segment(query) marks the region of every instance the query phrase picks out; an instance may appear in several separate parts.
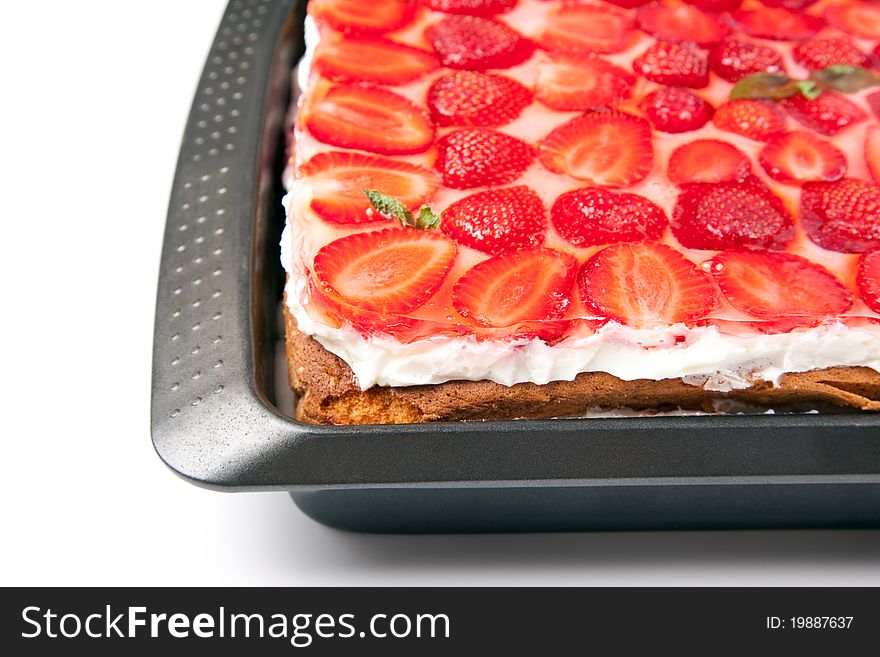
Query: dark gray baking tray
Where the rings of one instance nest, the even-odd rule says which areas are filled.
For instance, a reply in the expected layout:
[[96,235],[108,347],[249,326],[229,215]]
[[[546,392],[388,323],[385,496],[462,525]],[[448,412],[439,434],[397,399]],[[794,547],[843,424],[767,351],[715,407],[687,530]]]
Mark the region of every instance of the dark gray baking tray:
[[224,491],[288,490],[304,512],[329,525],[364,531],[469,531],[745,527],[867,526],[880,525],[880,414],[744,415],[454,423],[397,426],[317,427],[296,422],[277,406],[275,349],[279,338],[277,311],[283,283],[277,245],[283,224],[280,173],[283,162],[283,120],[290,98],[290,70],[302,50],[303,4],[291,0],[231,0],[209,56],[185,134],[167,220],[156,311],[152,400],[152,438],[158,454],[174,471],[197,485]]

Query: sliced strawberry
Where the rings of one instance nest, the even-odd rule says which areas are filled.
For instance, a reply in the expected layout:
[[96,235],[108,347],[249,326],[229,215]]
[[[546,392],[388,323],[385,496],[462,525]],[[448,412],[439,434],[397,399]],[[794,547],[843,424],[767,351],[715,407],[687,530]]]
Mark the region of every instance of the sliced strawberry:
[[342,33],[352,35],[385,33],[399,29],[413,20],[416,10],[416,3],[412,0],[372,0],[368,3],[358,0],[310,0],[308,7],[309,14],[319,23],[323,23]]
[[588,187],[564,193],[557,198],[551,209],[551,220],[557,231],[570,244],[581,247],[618,242],[629,242],[660,238],[669,222],[662,209],[647,199],[636,194],[622,193],[596,187]]
[[443,175],[443,181],[446,186],[461,189],[483,186],[503,185],[512,182],[522,175],[535,158],[536,152],[532,146],[514,137],[488,129],[466,129],[452,132],[437,141],[438,154],[435,166]]
[[705,47],[720,42],[728,32],[727,26],[719,22],[716,18],[705,13],[692,4],[669,4],[665,2],[652,2],[639,8],[637,16],[640,27],[645,31],[659,38],[671,41],[691,41]]
[[866,134],[865,149],[865,158],[868,169],[875,182],[880,183],[880,127],[876,126],[870,126]]
[[678,87],[664,87],[645,96],[640,104],[641,109],[645,112],[652,125],[658,130],[669,133],[680,133],[699,129],[711,119],[714,111],[713,107],[706,101],[687,89]]
[[757,141],[764,141],[784,130],[786,122],[785,114],[775,103],[762,100],[743,100],[730,101],[720,106],[714,113],[713,122],[719,129],[741,135]]
[[726,39],[709,52],[708,63],[711,70],[724,79],[734,83],[752,74],[765,72],[772,73],[779,73],[784,72],[784,66],[781,54],[769,46],[739,39]]
[[406,162],[356,152],[338,151],[329,151],[317,154],[300,168],[300,175],[307,177],[312,196],[311,208],[316,214],[329,222],[347,224],[387,221],[382,215],[373,210],[364,193],[363,189],[377,189],[399,200],[410,209],[417,208],[432,197],[439,185],[436,174],[428,169]]
[[354,38],[336,39],[327,37],[319,43],[314,61],[314,68],[322,76],[333,81],[346,83],[363,82],[384,85],[400,85],[413,81],[438,68],[439,62],[431,53],[386,39],[372,38]]
[[522,322],[536,322],[561,319],[572,307],[573,288],[577,271],[577,261],[571,255],[545,248],[537,248],[516,251],[494,257],[478,264],[462,276],[453,289],[453,306],[462,317],[479,326],[488,327],[513,327]]
[[762,0],[762,4],[772,7],[783,7],[789,9],[803,9],[815,3],[818,0]]
[[630,98],[634,77],[625,70],[597,57],[573,58],[559,56],[550,61],[540,61],[538,67],[535,95],[537,99],[549,107],[562,111],[575,110],[581,111],[599,107],[616,105]]
[[856,282],[861,297],[868,307],[875,312],[880,313],[880,250],[866,253],[861,256],[858,263]]
[[877,39],[880,34],[880,5],[863,2],[859,3],[851,2],[850,3],[834,4],[827,7],[824,13],[825,18],[828,22],[842,30],[856,36],[868,39]]
[[658,41],[653,44],[633,61],[633,68],[636,73],[647,79],[664,85],[697,88],[707,87],[709,80],[707,63],[705,59],[696,47],[685,43]]
[[808,321],[796,321],[787,326],[789,330],[797,325],[813,325],[812,320],[836,316],[849,310],[853,304],[852,294],[830,272],[802,257],[786,253],[752,250],[735,250],[722,252],[703,264],[703,268],[712,274],[727,300],[737,309],[756,318],[770,320],[782,318],[794,320],[804,319]]
[[858,67],[863,67],[869,65],[869,57],[856,45],[849,38],[841,37],[820,37],[811,39],[796,46],[792,52],[794,60],[806,68],[812,70],[820,70],[831,66],[842,65]]
[[821,134],[832,136],[848,126],[862,121],[867,118],[863,110],[843,95],[830,91],[826,91],[812,101],[799,94],[782,100],[780,104],[787,110],[790,115],[803,125]]
[[813,182],[804,184],[801,197],[801,225],[812,241],[826,249],[848,253],[862,253],[880,247],[880,186],[860,179],[845,178],[834,182]]
[[623,8],[630,9],[638,7],[642,5],[646,4],[652,0],[606,0],[610,3],[618,6]]
[[502,22],[489,18],[461,15],[451,15],[427,28],[425,35],[444,65],[456,69],[480,70],[509,68],[523,62],[530,57],[534,49],[532,42],[526,39]]
[[336,240],[320,249],[314,260],[314,271],[321,291],[332,298],[368,311],[386,314],[404,314],[422,306],[439,288],[451,268],[457,253],[455,242],[437,231],[427,231],[408,228],[390,228],[377,231],[356,233]]
[[561,4],[552,9],[548,15],[544,29],[538,38],[539,45],[549,51],[566,54],[611,53],[619,52],[627,48],[633,33],[631,20],[622,12],[597,5]]
[[339,147],[365,150],[386,155],[418,153],[429,149],[434,137],[434,128],[427,113],[402,96],[384,89],[352,85],[339,85],[331,88],[307,109],[304,119],[304,125],[319,141]]
[[744,182],[696,183],[685,186],[679,196],[671,220],[672,231],[679,242],[687,248],[715,250],[742,247],[782,248],[792,239],[794,232],[793,219],[781,200],[757,178],[749,177]]
[[501,75],[468,71],[451,71],[435,80],[428,92],[428,104],[435,121],[438,125],[449,126],[500,126],[515,120],[532,101],[532,92],[515,80]]
[[438,11],[454,14],[463,14],[475,16],[490,16],[508,11],[514,7],[518,0],[421,0],[428,8]]
[[588,112],[554,129],[543,141],[540,146],[541,163],[549,170],[558,173],[566,173],[574,178],[602,185],[619,186],[629,185],[645,178],[652,168],[653,153],[650,125],[642,118],[616,110],[598,110]]
[[525,248],[536,247],[543,243],[546,229],[546,209],[540,197],[526,185],[500,189],[494,189],[476,193],[453,203],[442,214],[442,231],[460,243],[493,255]]
[[846,173],[847,167],[846,157],[836,146],[812,133],[800,131],[779,134],[771,138],[759,154],[759,162],[768,175],[773,179],[788,183],[815,181],[831,181],[839,179]]
[[733,20],[748,34],[754,37],[778,40],[787,40],[802,41],[810,38],[823,27],[822,19],[811,15],[782,8],[763,7],[755,9],[734,11],[732,15]]
[[689,4],[693,5],[706,12],[719,13],[736,9],[741,5],[743,0],[684,0]]
[[[876,91],[866,95],[865,99],[869,106],[869,107],[876,117],[880,118],[880,91]],[[879,59],[880,59],[880,55],[876,55]]]
[[643,242],[614,244],[596,253],[581,268],[578,278],[580,292],[585,306],[599,315],[636,328],[693,321],[705,316],[715,308],[718,299],[717,290],[710,276],[671,247],[658,243]]
[[743,182],[751,173],[751,164],[747,155],[727,142],[711,139],[701,139],[678,146],[670,157],[667,173],[670,180],[678,185],[693,183]]

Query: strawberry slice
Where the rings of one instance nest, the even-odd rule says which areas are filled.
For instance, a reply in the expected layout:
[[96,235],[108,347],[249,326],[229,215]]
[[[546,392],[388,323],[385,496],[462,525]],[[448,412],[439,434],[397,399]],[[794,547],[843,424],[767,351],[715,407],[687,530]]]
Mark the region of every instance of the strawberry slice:
[[358,0],[310,0],[308,8],[309,14],[320,24],[325,24],[338,31],[349,35],[378,34],[397,30],[411,22],[415,16],[416,6],[414,0],[372,0],[368,3]]
[[726,39],[709,52],[708,63],[711,70],[724,79],[734,83],[752,74],[765,72],[772,73],[784,73],[784,66],[781,54],[768,45],[736,39]]
[[614,192],[603,188],[588,187],[564,193],[557,198],[551,209],[551,220],[558,233],[570,244],[581,247],[618,242],[630,242],[660,238],[669,222],[663,210],[647,199],[635,194]]
[[304,125],[319,141],[339,147],[365,150],[385,155],[418,153],[429,149],[434,137],[434,128],[427,113],[402,96],[384,89],[352,85],[339,85],[331,88],[305,111]]
[[757,141],[764,141],[781,132],[785,129],[786,118],[783,112],[775,103],[761,100],[751,100],[744,99],[726,102],[715,111],[713,118],[714,125],[722,130],[735,133]]
[[759,155],[759,162],[768,175],[775,180],[788,183],[795,183],[813,181],[834,181],[844,176],[847,169],[846,157],[836,146],[812,133],[796,131],[779,134],[769,139]]
[[672,232],[682,245],[688,248],[714,250],[741,247],[783,248],[794,236],[793,218],[781,200],[757,178],[749,177],[744,182],[696,183],[685,186],[678,198],[671,220]]
[[869,171],[875,182],[880,183],[880,127],[876,126],[870,126],[866,134],[865,148],[864,150],[866,163]]
[[861,256],[858,263],[856,282],[861,297],[868,307],[875,312],[880,313],[880,250],[866,253]]
[[439,185],[436,174],[425,168],[402,161],[355,152],[330,151],[317,154],[300,168],[300,175],[307,177],[312,194],[311,209],[324,220],[334,223],[351,224],[374,222],[387,222],[386,218],[374,211],[364,193],[364,189],[377,189],[399,200],[409,209],[417,208],[432,197]]
[[832,136],[848,126],[862,121],[867,118],[862,109],[844,96],[831,91],[826,91],[812,101],[801,95],[798,95],[783,99],[780,103],[790,115],[803,125],[820,134]]
[[440,64],[431,53],[386,39],[372,38],[356,38],[336,39],[327,37],[319,43],[314,61],[314,68],[322,76],[332,81],[346,83],[363,82],[381,85],[401,85],[415,80],[436,69]]
[[706,12],[717,13],[728,11],[736,9],[741,5],[743,0],[683,0],[687,3],[693,5]]
[[697,48],[689,44],[673,42],[658,41],[653,44],[633,61],[633,68],[636,73],[647,79],[664,85],[697,88],[707,87],[709,80],[707,63]]
[[435,166],[443,175],[443,182],[448,187],[463,189],[481,186],[503,185],[511,182],[520,177],[535,159],[536,151],[532,146],[514,137],[488,129],[466,129],[452,132],[437,141],[438,154]]
[[815,3],[818,0],[762,0],[762,4],[772,7],[783,7],[789,9],[803,9]]
[[427,28],[425,35],[445,66],[456,69],[480,70],[509,68],[525,61],[530,57],[534,49],[533,43],[523,37],[505,24],[494,19],[463,15],[451,15]]
[[621,52],[627,48],[633,35],[632,22],[624,13],[605,6],[573,4],[561,4],[552,9],[547,17],[544,29],[537,40],[540,46],[549,51],[566,54],[611,53]]
[[643,242],[614,244],[596,253],[581,268],[578,278],[580,292],[586,307],[601,316],[638,328],[694,321],[706,315],[716,307],[718,298],[717,290],[710,276],[671,247],[658,243]]
[[669,133],[680,133],[699,129],[711,119],[714,111],[713,107],[706,101],[689,90],[681,87],[664,87],[649,94],[643,98],[640,107],[645,113],[653,126],[658,130]]
[[672,41],[691,41],[705,47],[718,43],[726,36],[728,28],[714,17],[705,13],[692,4],[671,4],[664,2],[652,2],[638,9],[637,18],[641,29],[661,39]]
[[834,4],[827,7],[824,13],[825,19],[831,24],[838,28],[855,36],[870,39],[877,39],[880,34],[880,7],[875,3],[850,3]]
[[794,60],[806,68],[814,71],[823,69],[831,66],[842,65],[857,67],[867,67],[870,62],[869,57],[856,45],[850,39],[843,37],[823,37],[821,38],[813,38],[796,46],[792,52]]
[[726,299],[738,310],[759,319],[772,320],[781,318],[806,321],[785,322],[787,330],[799,325],[812,325],[823,318],[837,316],[849,310],[853,304],[852,294],[830,272],[802,257],[786,253],[751,250],[734,250],[721,253],[703,264],[703,269],[712,273]]
[[561,319],[572,307],[573,289],[578,263],[571,255],[545,248],[521,250],[497,256],[478,264],[462,276],[453,288],[452,303],[459,314],[474,324],[485,327],[512,327],[524,322],[536,322]]
[[712,139],[701,139],[678,146],[670,157],[667,173],[670,180],[679,185],[695,183],[741,182],[748,177],[751,171],[751,164],[747,155],[729,143]]
[[505,12],[513,8],[516,4],[518,0],[421,0],[427,7],[434,10],[452,14],[462,14],[485,17]]
[[618,6],[623,8],[630,9],[646,4],[652,0],[606,0],[610,3]]
[[880,247],[880,189],[878,185],[859,179],[845,178],[834,182],[812,182],[804,184],[801,197],[801,225],[811,240],[823,248],[844,253],[862,253]]
[[633,76],[623,69],[597,57],[581,58],[577,59],[559,56],[550,61],[540,61],[538,67],[535,95],[539,101],[551,108],[564,111],[580,111],[622,103],[630,97],[634,80]]
[[368,311],[386,314],[404,314],[419,308],[437,291],[451,268],[457,253],[455,242],[438,232],[417,230],[406,228],[390,228],[384,230],[356,233],[336,240],[320,249],[314,260],[314,272],[321,291],[332,298]]
[[[864,97],[869,107],[876,117],[880,118],[880,90],[869,94]],[[880,60],[880,54],[875,53],[875,56]]]
[[740,10],[733,12],[732,18],[746,33],[754,37],[778,40],[787,40],[802,41],[810,38],[823,27],[823,20],[815,16],[783,8],[763,7],[752,10]]
[[532,92],[518,82],[505,76],[471,71],[451,71],[435,80],[428,92],[428,104],[435,122],[439,125],[478,126],[499,126],[515,120],[532,101]]
[[650,125],[642,118],[616,110],[596,110],[575,118],[553,130],[540,144],[540,156],[542,164],[551,171],[557,173],[566,173],[574,178],[602,185],[617,186],[626,186],[642,180],[650,172],[653,160]]
[[464,198],[450,205],[442,214],[442,231],[460,243],[493,255],[538,246],[543,243],[546,226],[546,209],[540,197],[526,185],[507,188],[487,190]]

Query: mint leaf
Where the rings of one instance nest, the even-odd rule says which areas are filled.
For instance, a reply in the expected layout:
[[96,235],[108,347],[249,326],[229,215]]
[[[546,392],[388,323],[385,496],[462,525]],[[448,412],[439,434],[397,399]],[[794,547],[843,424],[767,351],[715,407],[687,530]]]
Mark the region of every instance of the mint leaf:
[[831,89],[847,94],[854,93],[866,88],[880,85],[880,77],[874,72],[864,68],[841,65],[836,65],[812,73],[811,78],[824,88]]
[[793,82],[793,86],[806,98],[809,100],[813,100],[819,97],[822,93],[823,89],[817,85],[813,80],[806,80],[804,81],[797,81]]
[[440,225],[441,217],[439,214],[435,214],[431,208],[426,205],[422,205],[419,211],[418,217],[416,221],[416,228],[424,230],[436,228]]
[[778,100],[800,94],[811,100],[817,97],[822,91],[813,80],[794,80],[783,74],[758,73],[746,77],[735,84],[730,93],[730,100],[745,99],[757,99]]
[[422,230],[434,229],[439,225],[441,217],[433,212],[430,207],[424,205],[420,208],[418,218],[414,218],[412,212],[399,200],[375,190],[364,190],[364,193],[374,208],[387,219],[399,221],[402,226]]

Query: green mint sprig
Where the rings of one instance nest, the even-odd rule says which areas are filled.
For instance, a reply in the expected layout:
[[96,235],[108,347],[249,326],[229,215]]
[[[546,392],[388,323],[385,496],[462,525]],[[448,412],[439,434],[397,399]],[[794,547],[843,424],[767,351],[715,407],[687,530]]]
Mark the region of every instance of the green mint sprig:
[[436,229],[439,225],[442,217],[426,205],[422,205],[416,217],[400,200],[375,190],[364,189],[364,192],[370,203],[378,212],[391,221],[397,220],[405,227],[423,230]]

